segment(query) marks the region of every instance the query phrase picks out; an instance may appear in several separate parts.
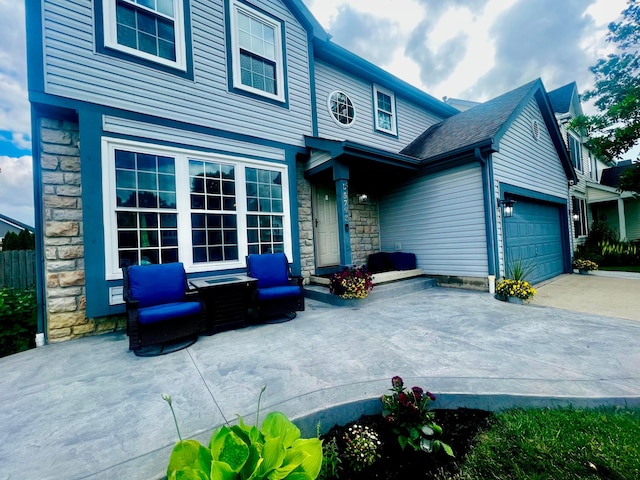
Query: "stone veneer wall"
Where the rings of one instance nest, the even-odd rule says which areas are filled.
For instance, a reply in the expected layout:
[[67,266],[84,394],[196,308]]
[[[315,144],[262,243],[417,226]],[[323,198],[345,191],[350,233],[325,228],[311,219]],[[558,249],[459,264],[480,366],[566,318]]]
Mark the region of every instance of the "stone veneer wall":
[[312,191],[311,184],[304,177],[304,164],[301,162],[297,162],[296,174],[298,203],[298,225],[300,240],[301,274],[307,283],[310,276],[315,273],[315,265],[313,235],[312,204]]
[[122,320],[115,318],[109,318],[98,321],[86,318],[86,297],[83,236],[81,175],[79,130],[77,122],[52,118],[41,118],[39,123],[40,135],[40,163],[42,174],[42,183],[44,234],[44,261],[46,316],[48,342],[58,342],[80,337],[114,330]]
[[[349,202],[351,219],[350,226],[352,257],[353,264],[358,265],[366,264],[368,255],[380,251],[380,236],[378,208],[377,201],[370,198],[364,203],[359,202],[357,194],[351,194]],[[311,184],[304,177],[304,166],[302,162],[298,162],[296,171],[297,179],[298,210],[302,276],[307,280],[315,271],[312,211],[312,191]]]
[[350,194],[350,227],[352,258],[352,264],[359,266],[367,264],[368,255],[375,253],[380,251],[380,232],[379,223],[378,204],[376,200],[369,197],[364,203],[360,203],[357,194]]

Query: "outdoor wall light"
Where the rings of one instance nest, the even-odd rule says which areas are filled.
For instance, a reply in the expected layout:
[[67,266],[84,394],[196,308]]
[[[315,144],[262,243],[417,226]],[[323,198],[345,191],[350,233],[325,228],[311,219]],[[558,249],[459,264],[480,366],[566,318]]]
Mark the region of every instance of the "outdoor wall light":
[[502,213],[503,217],[512,217],[514,208],[515,201],[511,199],[498,199],[498,207],[502,209]]
[[366,203],[368,199],[368,195],[363,193],[358,195],[358,200],[360,204]]
[[575,222],[579,221],[579,217],[580,218],[578,213],[574,212],[573,211],[572,218],[574,222]]

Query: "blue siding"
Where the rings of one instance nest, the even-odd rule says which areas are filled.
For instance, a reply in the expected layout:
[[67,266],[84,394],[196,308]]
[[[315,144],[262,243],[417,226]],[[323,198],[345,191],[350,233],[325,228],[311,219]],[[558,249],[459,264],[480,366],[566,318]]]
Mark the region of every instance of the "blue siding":
[[479,277],[485,277],[488,273],[487,245],[481,167],[474,163],[427,176],[415,178],[380,199],[380,216],[381,246],[383,251],[395,251],[397,242],[401,244],[402,251],[416,253],[418,266],[428,274]]
[[[372,83],[353,76],[322,61],[315,61],[316,104],[318,119],[318,136],[327,138],[341,140],[349,140],[384,150],[398,152],[432,125],[443,119],[410,103],[395,94],[397,122],[397,137],[374,131],[373,92]],[[334,122],[328,109],[328,98],[331,93],[337,90],[342,91],[348,95],[354,104],[356,112],[356,119],[353,125],[349,127],[340,126]]]
[[[500,188],[501,183],[523,188],[562,199],[568,199],[568,181],[565,173],[544,123],[536,101],[532,99],[515,120],[499,142],[499,153],[493,154],[494,186],[496,198],[500,198],[501,193]],[[505,263],[503,241],[503,231],[500,211],[498,211],[497,234],[499,261],[501,268],[500,274],[505,275]],[[537,140],[533,137],[531,123],[534,119],[538,123],[539,131],[539,136]]]
[[[281,2],[253,2],[253,4],[285,22],[289,108],[267,102],[228,92],[223,2],[191,2],[191,20],[194,81],[130,61],[94,53],[94,34],[92,1],[46,0],[44,7],[44,52],[45,92],[101,105],[153,115],[161,115],[175,120],[296,145],[303,145],[303,134],[312,134],[311,103],[307,33]],[[247,110],[251,111],[251,122],[247,122]]]

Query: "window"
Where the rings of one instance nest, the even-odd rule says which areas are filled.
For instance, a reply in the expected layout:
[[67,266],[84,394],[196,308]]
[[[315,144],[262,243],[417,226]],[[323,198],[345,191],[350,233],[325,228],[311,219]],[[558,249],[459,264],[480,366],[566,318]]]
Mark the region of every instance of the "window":
[[339,91],[334,91],[329,95],[328,102],[328,107],[333,120],[339,125],[344,126],[351,126],[355,120],[355,111],[353,103],[346,93]]
[[575,169],[582,172],[582,156],[581,145],[580,141],[573,136],[574,135],[569,134],[568,137],[570,154],[572,163]]
[[134,264],[154,264],[181,261],[188,272],[200,272],[244,267],[244,259],[248,253],[284,252],[291,255],[287,184],[287,168],[283,165],[222,155],[206,154],[121,140],[103,139],[105,254],[107,280],[121,278],[121,268]]
[[284,252],[283,201],[282,176],[280,172],[251,168],[246,168],[247,216],[247,237],[250,254],[257,253],[271,253]]
[[586,200],[575,197],[572,197],[572,214],[574,225],[574,237],[577,238],[588,234],[588,224],[587,213]]
[[105,46],[114,49],[165,65],[186,71],[185,28],[184,21],[183,0],[102,0],[103,9],[104,35]]
[[284,67],[282,39],[282,27],[281,22],[265,15],[239,2],[232,0],[231,7],[231,30],[232,52],[233,87],[279,101],[285,102],[284,85]]
[[387,133],[394,135],[396,134],[396,126],[395,99],[393,93],[374,85],[374,100],[375,122],[375,129]]

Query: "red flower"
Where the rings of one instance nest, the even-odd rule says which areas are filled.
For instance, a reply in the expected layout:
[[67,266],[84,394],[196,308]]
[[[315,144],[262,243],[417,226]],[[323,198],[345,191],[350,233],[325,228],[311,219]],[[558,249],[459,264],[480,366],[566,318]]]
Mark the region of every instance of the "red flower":
[[415,397],[418,401],[422,399],[423,393],[423,389],[417,386],[415,386],[411,388]]
[[398,376],[394,376],[391,381],[392,383],[392,387],[395,389],[402,389],[403,387],[403,382],[402,378]]

